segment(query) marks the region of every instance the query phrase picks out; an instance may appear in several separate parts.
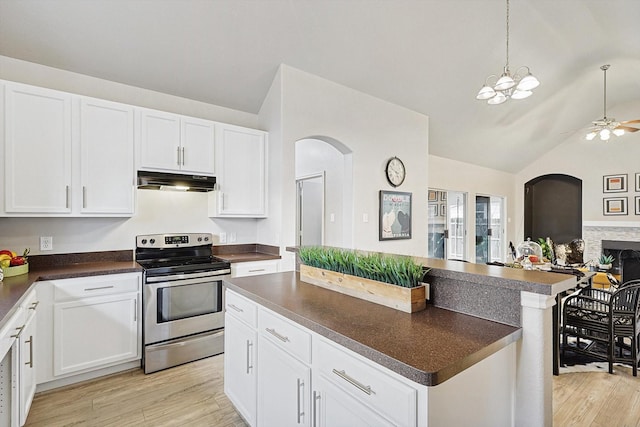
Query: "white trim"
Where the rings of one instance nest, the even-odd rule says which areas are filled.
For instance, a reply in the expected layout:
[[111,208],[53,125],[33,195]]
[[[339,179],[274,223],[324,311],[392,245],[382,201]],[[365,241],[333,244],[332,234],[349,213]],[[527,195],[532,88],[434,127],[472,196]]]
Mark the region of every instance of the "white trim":
[[583,221],[583,227],[612,227],[633,228],[640,228],[640,221]]
[[555,296],[551,295],[546,295],[528,292],[526,291],[521,291],[521,306],[526,307],[544,310],[553,307],[556,303]]

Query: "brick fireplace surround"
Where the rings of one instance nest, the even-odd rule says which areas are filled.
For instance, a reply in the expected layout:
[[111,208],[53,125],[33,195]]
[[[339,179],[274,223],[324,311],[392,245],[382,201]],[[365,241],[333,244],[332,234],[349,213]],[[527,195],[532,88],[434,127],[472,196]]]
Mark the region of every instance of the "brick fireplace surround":
[[[631,223],[630,225],[624,223],[613,225],[610,223],[606,225],[583,225],[583,239],[585,243],[584,262],[591,260],[597,261],[603,250],[602,242],[607,241],[604,246],[616,249],[611,252],[615,256],[616,250],[629,249],[640,251],[640,223]],[[614,267],[618,267],[619,258],[614,263]],[[628,260],[627,264],[636,261]],[[623,280],[629,280],[623,276]],[[637,258],[638,255],[632,255]]]

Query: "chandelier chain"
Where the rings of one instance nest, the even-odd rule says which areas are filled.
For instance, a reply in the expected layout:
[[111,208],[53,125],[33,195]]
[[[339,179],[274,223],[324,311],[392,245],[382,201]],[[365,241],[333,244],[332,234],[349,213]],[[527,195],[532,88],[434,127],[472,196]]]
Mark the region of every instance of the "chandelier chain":
[[606,108],[606,77],[607,69],[610,67],[607,65],[605,65],[600,68],[604,71],[604,88],[603,105],[604,117],[604,121],[608,120],[607,119]]
[[506,0],[506,68],[508,71],[509,65],[509,0]]

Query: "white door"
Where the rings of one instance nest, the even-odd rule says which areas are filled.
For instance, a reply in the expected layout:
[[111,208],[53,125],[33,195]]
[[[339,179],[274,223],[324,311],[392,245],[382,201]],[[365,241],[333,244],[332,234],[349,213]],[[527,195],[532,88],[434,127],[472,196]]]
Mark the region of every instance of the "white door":
[[180,116],[153,110],[141,110],[140,168],[147,169],[169,171],[178,171],[181,165],[180,128]]
[[446,199],[444,203],[445,209],[444,215],[446,223],[446,230],[445,235],[447,259],[456,260],[465,260],[467,248],[466,231],[466,193],[449,191],[446,194]]
[[298,241],[298,246],[318,245],[322,245],[324,241],[324,194],[325,190],[324,181],[324,175],[310,177],[297,179],[297,219]]
[[7,83],[5,90],[5,208],[7,212],[32,213],[67,213],[71,211],[71,141],[71,95],[59,92],[35,87]]
[[311,426],[310,400],[311,390],[311,369],[278,347],[267,339],[259,336],[258,367],[258,411],[259,422],[258,427],[276,426],[280,427]]
[[215,171],[214,152],[215,154],[215,123],[210,121],[197,119],[193,118],[183,117],[181,131],[181,170],[184,172],[206,175],[214,175]]
[[138,343],[138,293],[127,293],[90,298],[55,304],[54,309],[53,355],[54,375],[61,375],[139,358]]
[[134,141],[133,108],[126,105],[86,98],[80,100],[80,115],[81,185],[82,189],[81,213],[134,213],[134,190],[135,186],[134,167]]
[[251,426],[255,425],[257,390],[256,379],[256,359],[257,333],[233,317],[227,314],[225,318],[225,330],[224,385],[225,393],[240,414]]
[[19,338],[21,342],[20,353],[20,372],[19,411],[20,425],[25,425],[30,407],[34,397],[36,388],[36,368],[34,362],[36,339],[36,328],[35,313],[29,310],[28,319],[21,333]]

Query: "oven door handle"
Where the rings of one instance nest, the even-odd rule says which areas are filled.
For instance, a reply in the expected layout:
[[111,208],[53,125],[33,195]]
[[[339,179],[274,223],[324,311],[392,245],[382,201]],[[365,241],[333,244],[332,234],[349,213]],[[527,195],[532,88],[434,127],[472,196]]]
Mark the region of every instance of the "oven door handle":
[[154,291],[161,288],[176,286],[188,285],[204,283],[217,282],[221,281],[225,278],[229,278],[228,274],[227,276],[218,276],[198,278],[192,279],[172,281],[168,281],[152,283],[147,282],[143,285],[147,288]]
[[146,277],[145,282],[150,283],[164,282],[178,280],[183,280],[205,278],[220,278],[229,277],[231,272],[230,269],[225,269],[221,270],[217,270],[201,272],[193,273],[180,273],[171,275],[157,276]]

